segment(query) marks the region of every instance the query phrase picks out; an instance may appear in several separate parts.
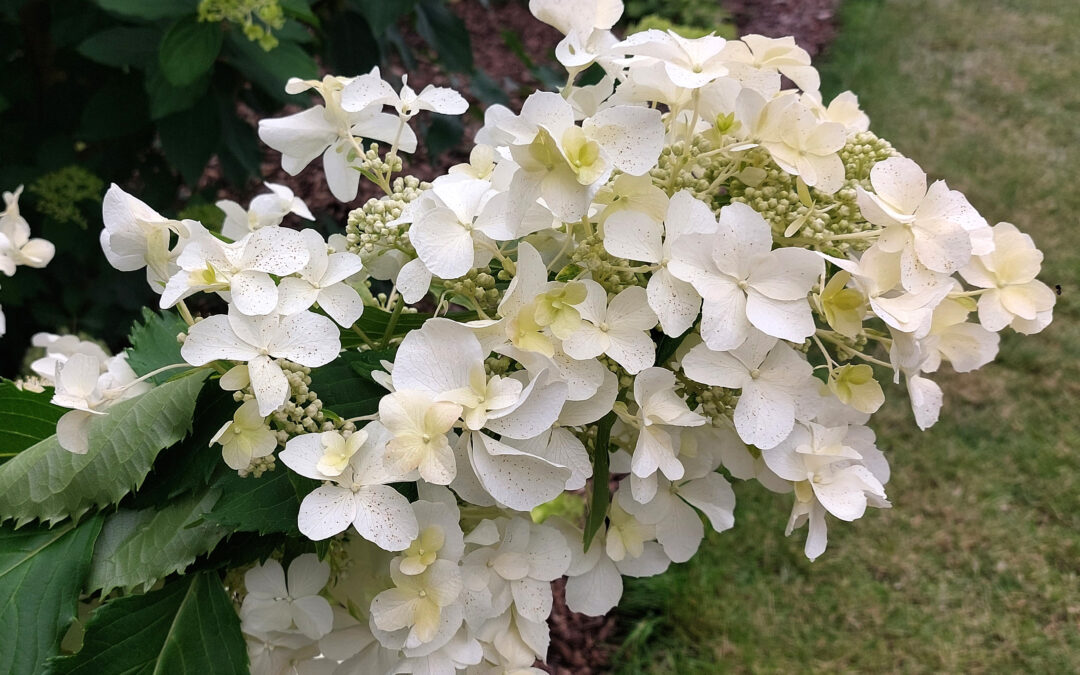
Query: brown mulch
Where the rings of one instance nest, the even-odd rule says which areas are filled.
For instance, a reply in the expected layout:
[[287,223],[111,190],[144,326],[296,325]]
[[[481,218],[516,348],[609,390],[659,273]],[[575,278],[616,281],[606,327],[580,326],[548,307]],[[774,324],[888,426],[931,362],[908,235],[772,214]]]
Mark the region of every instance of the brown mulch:
[[[532,18],[524,1],[483,3],[479,0],[462,0],[450,6],[463,19],[471,35],[474,60],[511,98],[511,109],[518,110],[527,93],[541,87],[502,39],[504,29],[517,33],[528,56],[537,63],[545,63],[560,37],[556,31]],[[546,670],[555,675],[596,675],[609,672],[614,640],[618,640],[616,615],[589,617],[568,611],[563,598],[563,581],[553,583],[555,602],[550,620],[551,642]],[[816,57],[835,35],[834,17],[841,0],[722,0],[722,5],[734,15],[739,34],[756,33],[772,37],[793,35],[800,46]],[[342,206],[328,192],[319,159],[294,178],[280,168],[280,154],[267,148],[262,171],[265,180],[285,184],[302,197],[315,212],[326,213],[343,226],[349,211],[373,196],[378,196],[378,189],[363,181],[357,201]],[[419,57],[419,67],[409,71],[409,84],[418,90],[428,83],[458,88],[479,111],[478,101],[465,78],[442,70],[417,35],[406,34],[407,42]],[[456,148],[433,161],[422,150],[405,160],[408,173],[430,180],[454,164],[468,160],[468,149]],[[478,117],[466,117],[465,148],[483,121]],[[237,199],[244,203],[262,188],[239,195],[234,190],[222,189],[219,197]],[[388,74],[401,75],[404,71],[399,61],[388,68]],[[217,177],[213,164],[204,178]]]

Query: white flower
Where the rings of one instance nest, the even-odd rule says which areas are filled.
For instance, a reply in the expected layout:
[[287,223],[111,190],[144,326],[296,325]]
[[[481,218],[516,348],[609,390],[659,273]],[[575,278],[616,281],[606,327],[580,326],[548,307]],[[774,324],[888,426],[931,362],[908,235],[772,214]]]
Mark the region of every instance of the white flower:
[[399,569],[404,574],[413,575],[422,573],[437,560],[460,561],[465,549],[464,538],[460,523],[460,514],[455,497],[448,489],[430,485],[429,491],[437,489],[438,501],[428,501],[423,498],[411,504],[418,522],[419,534],[402,553],[399,559]]
[[115,403],[144,393],[152,387],[148,382],[137,382],[137,377],[127,362],[127,353],[111,357],[103,365],[98,356],[79,352],[72,354],[66,361],[57,364],[54,395],[51,400],[52,404],[71,409],[57,421],[57,439],[62,448],[76,454],[85,454],[89,451],[88,439],[89,425],[93,415],[103,415],[108,407]]
[[298,520],[300,532],[317,542],[345,531],[351,523],[359,534],[385,550],[394,551],[404,550],[419,533],[417,520],[407,499],[387,484],[404,480],[408,475],[392,465],[387,456],[388,431],[378,422],[371,422],[363,429],[355,431],[346,441],[338,431],[306,434],[290,439],[279,457],[289,468],[306,477],[328,482],[306,495],[301,504]]
[[74,354],[83,354],[94,357],[98,362],[102,372],[108,367],[109,354],[96,343],[88,340],[81,340],[75,335],[59,335],[41,332],[32,336],[32,346],[44,348],[45,352],[44,356],[33,361],[30,366],[32,371],[50,385],[54,384],[58,368]]
[[658,488],[653,498],[644,504],[634,499],[629,491],[618,491],[618,505],[642,523],[655,526],[656,539],[672,562],[680,563],[689,560],[696,552],[704,536],[704,529],[696,508],[705,514],[714,530],[720,533],[734,526],[735,495],[726,479],[715,471],[720,460],[707,456],[682,459],[687,471],[681,479],[673,481],[658,477]]
[[[106,194],[102,203],[103,229],[100,235],[100,243],[107,259],[112,266],[121,271],[134,271],[145,267],[147,271],[147,281],[156,292],[160,292],[176,269],[173,262],[190,240],[210,236],[200,224],[193,220],[175,221],[163,217],[143,202],[125,192],[113,183]],[[172,235],[178,236],[177,243],[170,248]]]
[[379,418],[393,437],[387,446],[388,458],[397,471],[404,473],[419,469],[420,476],[426,481],[441,485],[447,485],[453,480],[457,472],[454,454],[447,435],[462,414],[462,407],[453,403],[437,401],[427,392],[411,390],[397,390],[383,397],[379,404]]
[[771,336],[800,343],[815,331],[811,307],[806,296],[823,272],[823,262],[817,254],[801,248],[771,249],[772,235],[768,224],[753,208],[741,203],[732,203],[722,208],[715,234],[685,234],[674,242],[669,269],[674,276],[692,284],[703,299],[701,335],[710,348],[723,351],[738,347],[754,327]]
[[55,246],[45,239],[37,238],[31,239],[29,223],[20,214],[18,200],[24,188],[20,185],[13,193],[4,191],[3,196],[6,208],[0,214],[0,271],[10,277],[14,274],[16,266],[21,265],[37,268],[45,267],[52,259],[55,253]]
[[711,34],[697,39],[686,39],[671,30],[665,31],[650,29],[629,36],[611,49],[616,52],[654,59],[663,63],[666,74],[673,84],[688,89],[697,89],[728,73],[724,53],[725,39]]
[[370,73],[358,77],[347,83],[341,93],[341,107],[348,112],[357,112],[371,108],[376,105],[389,105],[394,107],[401,119],[407,121],[423,110],[441,114],[456,115],[464,113],[468,108],[468,103],[457,91],[444,87],[439,87],[429,84],[418,94],[407,84],[407,75],[402,75],[402,86],[400,94],[394,92],[391,86],[382,79],[377,66]]
[[[259,137],[267,145],[282,153],[282,168],[291,175],[296,175],[321,153],[328,185],[335,198],[343,202],[355,200],[361,175],[353,166],[355,151],[352,138],[356,136],[389,143],[398,138],[398,151],[412,152],[416,146],[416,136],[397,116],[379,112],[374,104],[366,108],[352,112],[344,110],[341,103],[342,91],[351,79],[327,75],[321,82],[292,79],[288,83],[285,90],[293,95],[311,88],[316,89],[324,99],[325,105],[317,105],[307,110],[281,118],[259,120]],[[378,77],[377,66],[372,72]]]
[[176,260],[179,270],[168,281],[161,295],[160,306],[166,309],[197,292],[229,292],[231,301],[239,312],[249,315],[264,315],[274,311],[278,303],[278,288],[271,275],[282,276],[296,272],[307,264],[309,255],[304,238],[295,230],[274,227],[259,229],[231,244],[227,244],[211,236],[202,237],[186,246]]
[[1035,278],[1039,272],[1043,256],[1035,247],[1031,238],[1009,223],[1000,223],[993,227],[994,251],[974,258],[960,273],[964,280],[977,287],[988,289],[978,299],[978,314],[980,323],[988,330],[999,331],[1008,325],[1020,333],[1031,334],[1039,332],[1050,323],[1056,298],[1052,290]]
[[306,311],[285,317],[274,314],[263,316],[246,316],[231,306],[227,315],[215,315],[198,322],[189,329],[188,335],[181,349],[181,355],[190,365],[201,366],[218,359],[242,361],[247,363],[250,380],[262,416],[268,415],[285,403],[290,394],[288,381],[281,368],[273,359],[283,358],[308,367],[319,367],[335,359],[341,348],[338,328],[330,319]]
[[[372,602],[370,610],[370,620],[373,627],[388,632],[408,629],[408,634],[403,646],[413,648],[432,641],[441,630],[439,625],[457,616],[456,624],[461,622],[460,608],[456,603],[463,587],[461,575],[457,564],[446,560],[435,560],[424,572],[414,575],[403,574],[396,565],[390,569],[395,586],[377,595]],[[457,612],[447,612],[448,608],[457,609]]]
[[[700,309],[701,299],[691,284],[674,276],[667,268],[672,259],[672,243],[682,235],[693,234],[713,234],[717,227],[716,220],[708,206],[684,190],[675,194],[667,205],[663,225],[639,209],[617,211],[605,220],[603,244],[608,253],[616,256],[659,265],[650,275],[646,290],[649,305],[656,314],[665,333],[677,337],[690,328]],[[616,178],[616,184],[626,176]]]
[[556,59],[572,73],[576,73],[586,68],[604,54],[609,47],[617,41],[610,30],[622,15],[623,7],[621,0],[603,0],[588,2],[581,2],[574,0],[529,0],[529,10],[536,18],[560,31],[565,36],[555,48]]
[[259,412],[258,403],[252,399],[241,405],[234,414],[233,419],[225,423],[211,439],[210,444],[219,443],[222,447],[222,457],[229,467],[236,470],[246,469],[253,459],[269,455],[276,449],[278,442],[276,434],[267,426],[265,417]]
[[683,369],[688,377],[703,384],[741,390],[734,414],[734,425],[741,439],[762,449],[773,448],[790,434],[797,418],[803,419],[813,412],[812,407],[817,398],[818,381],[812,376],[813,369],[803,356],[782,342],[758,332],[752,332],[741,346],[729,352],[714,351],[703,345],[694,346],[683,360]]
[[215,203],[226,215],[221,231],[223,235],[235,241],[260,228],[280,225],[285,216],[292,213],[308,220],[315,219],[304,202],[287,187],[282,185],[267,182],[263,184],[272,191],[268,194],[260,194],[252,199],[248,209],[244,210],[238,203],[230,200],[221,200]]
[[812,66],[809,54],[795,43],[795,39],[790,36],[771,38],[754,34],[749,34],[740,37],[739,41],[730,41],[726,43],[723,55],[732,76],[742,80],[753,80],[752,70],[775,70],[787,77],[805,92],[816,92],[820,85],[820,78],[816,69]]
[[992,234],[985,220],[974,209],[961,193],[949,189],[943,181],[936,181],[927,189],[925,172],[914,162],[908,158],[894,157],[879,162],[871,169],[870,178],[873,194],[857,186],[857,203],[864,217],[870,222],[884,228],[877,243],[884,252],[901,253],[901,281],[905,289],[916,292],[938,285],[940,276],[949,275],[967,265],[973,252],[981,255],[993,251]]
[[362,314],[364,305],[359,293],[345,281],[362,270],[363,265],[359,255],[346,251],[329,253],[326,243],[318,232],[312,229],[306,229],[300,232],[308,252],[307,263],[296,272],[297,276],[283,278],[278,287],[278,311],[284,314],[291,314],[308,309],[315,303],[340,325],[350,327]]
[[786,172],[800,177],[805,184],[828,194],[836,193],[846,179],[844,165],[838,153],[846,145],[847,131],[844,125],[832,122],[823,122],[793,94],[782,95],[768,101],[755,91],[745,88],[739,95],[736,102],[738,118],[749,126],[749,138],[768,150],[774,161]]
[[[490,506],[493,502],[517,511],[528,511],[555,498],[561,493],[572,474],[571,470],[544,457],[512,446],[507,442],[497,440],[481,432],[464,433],[454,449],[458,459],[458,480],[451,486],[460,494],[468,493],[467,501]],[[565,389],[557,394],[565,398]]]
[[638,428],[638,438],[632,455],[631,472],[638,480],[631,479],[635,496],[642,501],[650,501],[656,489],[655,475],[658,470],[671,481],[683,478],[684,468],[677,457],[680,427],[702,426],[707,420],[701,415],[690,410],[686,403],[675,391],[676,379],[674,373],[664,368],[654,367],[644,370],[635,377],[633,394],[639,410],[630,422]]
[[302,634],[311,639],[319,639],[330,632],[333,622],[333,615],[329,602],[318,594],[329,581],[330,566],[311,553],[300,555],[290,563],[287,583],[285,573],[280,563],[272,558],[245,573],[244,584],[247,592],[240,610],[242,628],[247,632],[285,631],[294,625]]
[[889,507],[883,485],[888,479],[888,466],[880,452],[873,445],[873,434],[867,427],[826,427],[815,424],[797,425],[787,440],[773,448],[763,451],[763,456],[769,467],[780,477],[794,482],[796,500],[787,529],[788,534],[805,519],[809,519],[810,529],[806,545],[806,554],[812,561],[824,551],[826,543],[825,511],[845,521],[852,521],[862,516],[868,504],[880,508]]
[[648,303],[645,289],[637,285],[626,288],[608,302],[606,290],[593,280],[584,280],[587,290],[587,298],[576,306],[584,322],[572,335],[563,341],[563,349],[573,358],[584,360],[606,354],[633,375],[653,365],[655,358],[655,345],[648,331],[656,325],[657,318]]

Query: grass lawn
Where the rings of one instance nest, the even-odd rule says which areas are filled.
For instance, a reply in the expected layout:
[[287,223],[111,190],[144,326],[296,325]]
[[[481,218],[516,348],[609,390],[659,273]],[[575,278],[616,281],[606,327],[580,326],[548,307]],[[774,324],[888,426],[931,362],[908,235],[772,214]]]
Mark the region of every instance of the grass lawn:
[[854,89],[873,121],[872,128],[936,177],[963,191],[991,223],[1007,219],[1032,235],[1046,256],[1042,279],[1063,289],[1052,326],[1029,338],[1005,332],[998,361],[973,374],[938,376],[947,396],[940,423],[925,434],[917,431],[901,390],[887,390],[892,399],[872,423],[894,469],[887,489],[894,506],[847,525],[830,518],[828,552],[812,565],[801,554],[805,529],[789,539],[782,536],[791,500],[750,484],[735,486],[739,502],[734,530],[710,537],[692,562],[674,567],[666,576],[630,583],[620,612],[626,637],[616,666],[621,673],[802,672],[1080,672],[1080,208],[1080,3],[1064,0],[846,0],[839,37],[821,61],[826,94]]

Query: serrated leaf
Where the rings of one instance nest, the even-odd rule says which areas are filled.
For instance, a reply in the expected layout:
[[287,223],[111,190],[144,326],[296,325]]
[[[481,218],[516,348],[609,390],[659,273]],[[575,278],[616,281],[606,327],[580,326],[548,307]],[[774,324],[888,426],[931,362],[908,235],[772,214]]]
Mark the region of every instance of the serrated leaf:
[[159,452],[184,437],[190,425],[196,399],[206,376],[204,371],[161,385],[140,396],[117,404],[90,424],[90,451],[84,455],[77,455],[64,450],[53,436],[28,448],[0,467],[0,521],[14,519],[18,525],[37,519],[54,523],[69,517],[79,517],[92,507],[113,504],[142,483]]
[[416,9],[416,26],[418,34],[437,52],[439,64],[451,71],[470,73],[473,69],[473,60],[469,33],[462,20],[450,10],[446,3],[435,0],[419,0]]
[[587,552],[593,539],[605,520],[610,502],[610,474],[609,470],[610,458],[609,446],[610,442],[610,432],[616,418],[615,412],[610,412],[598,422],[593,464],[592,488],[584,534],[583,548]]
[[14,530],[9,526],[0,528],[0,624],[3,628],[3,646],[0,650],[0,673],[34,673],[39,671],[45,660],[58,652],[61,638],[76,616],[77,602],[88,570],[95,541],[102,526],[103,519],[99,516],[83,522],[77,527],[70,523],[50,530],[43,527],[32,527]]
[[0,380],[0,461],[6,461],[23,450],[54,434],[57,421],[67,410],[49,403],[53,392],[51,387],[40,393],[21,390],[10,380]]
[[54,674],[115,675],[135,673],[181,675],[234,675],[247,672],[248,661],[238,616],[217,574],[212,571],[182,577],[151,593],[114,599],[99,607],[89,619],[82,649],[76,655],[49,660],[46,672]]
[[299,535],[297,523],[300,500],[290,478],[290,471],[279,464],[276,469],[257,478],[251,475],[242,478],[234,471],[227,472],[215,484],[222,492],[222,497],[215,506],[206,516],[207,520],[235,531],[254,531],[262,534],[280,532]]
[[371,374],[372,370],[383,370],[379,360],[393,360],[393,351],[363,352],[345,351],[334,361],[323,367],[312,369],[310,389],[316,392],[323,404],[324,408],[344,418],[349,418],[374,413],[377,409],[379,401],[388,391],[372,379]]
[[122,68],[127,67],[143,68],[154,59],[161,37],[160,31],[154,28],[122,26],[116,26],[94,34],[79,44],[77,48],[78,53],[95,62],[114,67]]
[[[164,366],[185,362],[180,354],[181,345],[176,338],[179,333],[186,331],[187,325],[178,314],[168,311],[156,312],[144,307],[142,311],[142,320],[134,324],[129,337],[131,347],[126,350],[128,363],[137,375],[141,376]],[[160,384],[174,376],[179,371],[167,371],[148,379],[153,383]]]
[[162,73],[171,84],[178,87],[183,87],[191,84],[210,70],[218,56],[223,42],[224,33],[220,24],[202,22],[193,16],[179,20],[171,26],[162,39],[158,53],[158,64]]
[[228,531],[216,523],[206,521],[203,516],[211,511],[219,499],[222,491],[215,489],[198,494],[190,494],[172,501],[162,509],[120,510],[107,518],[95,548],[87,585],[89,592],[100,590],[104,596],[115,588],[144,591],[161,579],[175,572],[183,572],[198,556],[209,553]]

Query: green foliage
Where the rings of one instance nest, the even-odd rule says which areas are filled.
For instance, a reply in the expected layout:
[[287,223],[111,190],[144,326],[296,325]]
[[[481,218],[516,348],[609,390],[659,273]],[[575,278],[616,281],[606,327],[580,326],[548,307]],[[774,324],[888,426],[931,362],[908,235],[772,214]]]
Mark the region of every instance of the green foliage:
[[107,602],[92,614],[87,624],[83,647],[76,655],[50,660],[46,672],[51,674],[116,675],[131,673],[167,673],[171,675],[233,675],[247,671],[247,657],[238,617],[218,576],[213,572],[203,572],[180,578],[151,593],[123,597]]
[[606,518],[610,501],[610,435],[612,426],[617,418],[615,412],[610,412],[597,423],[597,432],[593,454],[593,465],[592,488],[584,534],[584,551],[588,551],[593,539]]
[[285,25],[285,14],[278,0],[201,0],[198,7],[198,21],[213,22],[225,21],[239,25],[247,39],[258,44],[266,51],[270,51],[279,44],[278,38],[273,34],[273,30],[281,30]]
[[449,70],[467,73],[473,71],[473,60],[469,35],[462,20],[450,11],[446,4],[433,0],[419,0],[416,5],[417,18],[416,29],[421,36],[437,53],[439,63]]
[[222,226],[225,218],[224,212],[214,204],[202,202],[191,202],[177,213],[177,219],[189,219],[198,221],[212,231],[220,232]]
[[204,515],[213,509],[221,494],[221,490],[210,490],[200,494],[190,494],[170,501],[160,510],[151,508],[139,510],[120,509],[106,519],[94,551],[87,586],[89,592],[100,590],[104,596],[116,587],[128,591],[146,591],[159,580],[175,572],[183,572],[198,556],[209,553],[228,531],[219,525],[205,520]]
[[56,423],[67,410],[50,403],[52,392],[51,388],[39,393],[19,389],[12,381],[0,380],[0,461],[5,461],[38,442],[47,438],[55,433]]
[[40,214],[60,224],[73,224],[85,229],[88,225],[87,219],[77,204],[87,201],[93,207],[101,204],[104,183],[99,177],[79,165],[72,165],[41,176],[27,187],[27,192],[37,197],[36,208]]
[[[670,28],[687,37],[695,37],[713,32],[720,36],[730,39],[736,37],[732,15],[717,2],[702,2],[698,0],[626,0],[623,19],[632,22],[627,34],[653,28],[664,30]],[[690,33],[682,33],[686,29],[690,29]]]
[[192,83],[209,70],[216,60],[223,41],[223,32],[218,25],[204,23],[193,17],[188,17],[175,22],[163,36],[158,53],[158,64],[165,78],[174,86],[183,87]]
[[0,651],[0,673],[38,673],[46,658],[56,654],[65,631],[76,616],[77,601],[89,567],[90,556],[102,525],[102,517],[95,517],[75,526],[70,523],[50,530],[44,527],[30,527],[14,530],[9,526],[0,527],[0,626],[4,626],[3,647]]
[[297,520],[300,502],[303,496],[317,487],[318,483],[302,477],[279,465],[277,469],[259,476],[240,477],[236,472],[228,471],[216,483],[223,495],[212,510],[207,513],[206,519],[234,531],[248,532],[253,531],[263,534],[279,532],[298,536]]
[[0,520],[15,519],[17,526],[35,520],[55,523],[70,517],[77,519],[93,507],[113,504],[142,483],[159,452],[183,438],[189,428],[196,399],[206,374],[199,373],[161,385],[140,396],[117,404],[108,410],[108,414],[94,420],[90,428],[90,451],[84,455],[77,455],[64,450],[53,436],[28,448],[0,467]]
[[380,360],[393,360],[393,351],[346,351],[330,364],[312,370],[311,375],[312,382],[310,388],[318,394],[325,408],[341,417],[346,418],[371,414],[377,410],[378,401],[387,391],[372,379],[371,374],[373,370],[383,370]]
[[[181,345],[177,339],[178,334],[186,331],[187,326],[177,313],[169,311],[156,312],[144,307],[142,311],[142,321],[133,325],[129,338],[131,346],[127,351],[128,363],[136,374],[141,376],[165,366],[184,362],[180,352]],[[180,370],[163,372],[150,378],[149,381],[159,385],[174,376]]]

